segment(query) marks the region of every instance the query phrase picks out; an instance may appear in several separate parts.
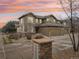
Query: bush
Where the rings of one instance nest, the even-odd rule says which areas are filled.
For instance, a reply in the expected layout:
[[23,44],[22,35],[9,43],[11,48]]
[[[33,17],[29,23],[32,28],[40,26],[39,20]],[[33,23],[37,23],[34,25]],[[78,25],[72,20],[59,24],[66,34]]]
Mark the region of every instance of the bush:
[[8,37],[9,39],[13,39],[16,38],[12,35],[9,35]]
[[12,40],[6,37],[7,38],[3,38],[3,43],[6,44],[13,43]]
[[40,34],[37,34],[32,38],[36,39],[40,39],[44,38],[44,36]]
[[8,39],[13,39],[17,40],[18,39],[18,35],[16,34],[10,34],[8,37]]
[[13,43],[13,40],[17,40],[18,39],[17,35],[13,34],[10,34],[5,37],[3,37],[4,44],[6,44]]

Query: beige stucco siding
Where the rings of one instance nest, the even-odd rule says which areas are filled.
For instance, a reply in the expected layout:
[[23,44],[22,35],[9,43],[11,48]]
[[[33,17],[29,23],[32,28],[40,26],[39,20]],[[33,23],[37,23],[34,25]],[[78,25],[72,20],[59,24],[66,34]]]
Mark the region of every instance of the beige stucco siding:
[[33,16],[27,16],[23,18],[23,23],[24,21],[23,25],[24,23],[23,27],[24,25],[24,31],[27,32],[33,32],[34,30],[33,26],[33,22],[36,22],[33,20],[35,20]]
[[65,29],[64,31],[64,28],[51,27],[43,27],[38,29],[40,30],[38,32],[48,36],[50,35],[51,36],[63,35],[67,33]]
[[[27,14],[23,16],[22,17],[19,22],[20,23],[20,27],[16,30],[22,32],[36,32],[35,29],[34,25],[38,25],[41,24],[39,25],[43,24],[50,23],[54,26],[54,24],[58,24],[59,22],[59,24],[61,23],[54,18],[56,17],[51,16],[47,16],[43,17],[42,15],[42,17],[31,14]],[[61,28],[57,27],[59,28],[52,27],[48,28],[48,27],[44,28],[40,28],[39,30],[39,33],[43,33],[44,34],[49,35],[50,32],[51,34],[52,35],[57,35],[65,33],[65,31]]]

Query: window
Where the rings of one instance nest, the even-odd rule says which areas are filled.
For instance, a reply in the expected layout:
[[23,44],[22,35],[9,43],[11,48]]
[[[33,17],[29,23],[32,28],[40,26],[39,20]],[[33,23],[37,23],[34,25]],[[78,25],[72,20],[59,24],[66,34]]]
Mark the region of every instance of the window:
[[47,23],[49,21],[48,17],[47,19]]
[[55,23],[56,21],[54,18],[50,17],[46,19],[47,23]]
[[38,23],[42,23],[42,19],[40,19],[39,18]]
[[55,23],[56,21],[52,16],[50,19],[52,23]]
[[34,19],[36,20],[36,23],[38,23],[38,19]]
[[47,18],[47,23],[52,23],[52,19],[51,18]]
[[61,22],[57,21],[58,24],[61,24],[59,23]]
[[33,23],[33,17],[27,17],[27,22],[29,23]]
[[62,23],[65,25],[66,25],[66,22]]
[[57,22],[55,21],[57,20],[53,19],[54,22]]
[[42,23],[42,20],[40,18],[40,23]]
[[23,19],[21,19],[20,21],[21,25],[23,23]]

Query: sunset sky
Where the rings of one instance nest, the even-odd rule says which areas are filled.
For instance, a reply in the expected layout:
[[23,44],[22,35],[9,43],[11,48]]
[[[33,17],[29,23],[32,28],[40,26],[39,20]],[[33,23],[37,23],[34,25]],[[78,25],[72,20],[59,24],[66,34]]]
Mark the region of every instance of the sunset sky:
[[[63,16],[64,18],[65,15],[59,2],[59,0],[0,0],[0,28],[4,26],[6,22],[7,22],[11,20],[19,20],[17,18],[24,14],[28,12],[34,12],[36,14],[40,15],[44,15],[53,14],[57,17],[61,16],[62,17]],[[60,14],[61,14],[61,15],[60,16]],[[62,16],[62,14],[63,14],[63,15]]]

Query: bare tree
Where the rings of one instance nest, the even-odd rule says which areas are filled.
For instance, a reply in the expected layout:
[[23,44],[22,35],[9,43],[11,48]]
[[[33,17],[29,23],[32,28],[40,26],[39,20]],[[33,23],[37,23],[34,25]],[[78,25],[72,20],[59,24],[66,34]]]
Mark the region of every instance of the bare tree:
[[[72,42],[74,51],[77,52],[79,47],[79,37],[78,36],[78,43],[76,45],[76,39],[75,34],[76,32],[74,31],[77,31],[78,35],[79,36],[79,35],[78,31],[79,33],[78,28],[78,26],[76,24],[77,28],[75,27],[74,20],[75,20],[74,17],[79,17],[77,16],[79,8],[78,5],[79,7],[79,1],[77,0],[59,0],[59,1],[61,5],[63,10],[67,16],[70,21],[70,25],[71,29],[69,34],[71,41]],[[70,34],[71,34],[71,35],[70,36]]]

